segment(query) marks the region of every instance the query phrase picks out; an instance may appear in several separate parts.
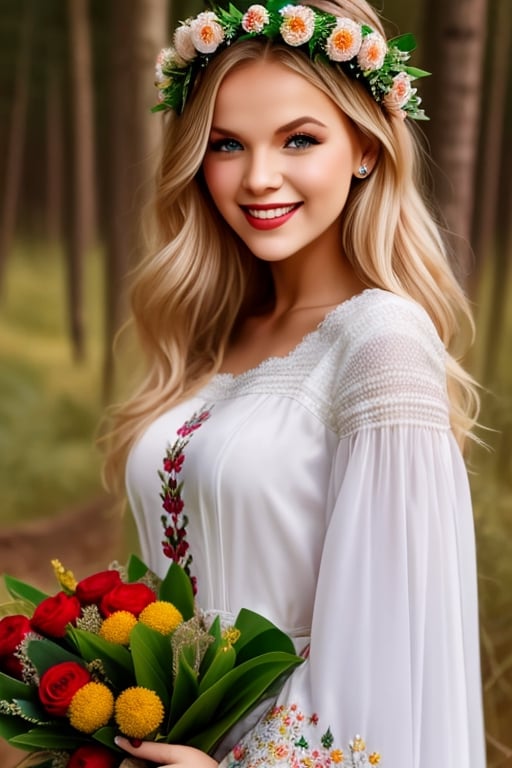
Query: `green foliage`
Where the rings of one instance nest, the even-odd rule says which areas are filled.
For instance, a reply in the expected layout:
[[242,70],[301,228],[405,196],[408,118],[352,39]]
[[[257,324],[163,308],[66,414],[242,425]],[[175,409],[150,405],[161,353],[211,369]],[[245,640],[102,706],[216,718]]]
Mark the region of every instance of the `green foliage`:
[[185,620],[191,619],[194,614],[194,598],[193,591],[190,579],[182,568],[175,563],[172,563],[160,588],[159,593],[160,600],[166,600],[173,603],[180,612]]
[[169,706],[172,683],[172,651],[170,639],[139,622],[130,633],[130,646],[137,685],[153,690],[157,693],[166,708]]
[[100,302],[102,292],[98,254],[91,254],[88,265],[87,315],[91,318],[89,328],[89,358],[84,364],[73,363],[66,327],[67,321],[61,276],[62,266],[59,252],[36,245],[20,246],[13,253],[8,272],[5,293],[0,304],[0,324],[2,331],[0,347],[0,487],[2,494],[0,524],[57,514],[68,506],[98,494],[100,490],[100,460],[95,445],[95,433],[102,409],[100,395],[101,323],[102,313]]
[[[107,676],[112,682],[114,686],[120,690],[125,688],[128,680],[135,681],[135,675],[131,655],[125,647],[108,641],[99,636],[80,629],[70,628],[68,634],[81,658],[89,663],[101,658]],[[75,657],[74,661],[81,661]]]
[[6,574],[4,577],[4,583],[9,593],[13,598],[22,600],[27,602],[33,606],[37,606],[41,601],[48,597],[47,594],[32,586],[16,578]]
[[50,667],[65,662],[70,662],[81,663],[81,658],[67,650],[62,646],[53,641],[46,639],[37,639],[32,641],[28,644],[27,655],[41,677]]

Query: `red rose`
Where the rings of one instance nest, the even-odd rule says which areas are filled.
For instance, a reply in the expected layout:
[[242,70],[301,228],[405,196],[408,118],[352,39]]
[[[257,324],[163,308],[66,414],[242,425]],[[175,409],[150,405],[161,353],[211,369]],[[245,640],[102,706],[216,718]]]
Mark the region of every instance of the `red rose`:
[[139,583],[129,584],[121,583],[102,598],[100,605],[100,612],[106,617],[117,611],[124,610],[138,616],[145,607],[156,600],[156,596],[155,592],[145,585]]
[[26,617],[22,615],[11,615],[0,620],[0,670],[16,678],[22,679],[22,666],[20,662],[14,655],[15,652],[24,638],[31,630],[30,620]]
[[114,753],[103,747],[94,745],[86,745],[79,748],[72,754],[66,768],[116,768],[120,759]]
[[31,622],[32,629],[50,637],[64,637],[66,632],[66,627],[68,623],[75,623],[81,612],[81,606],[79,601],[75,596],[70,596],[63,592],[59,592],[54,596],[49,597],[42,601],[35,609]]
[[30,621],[26,616],[20,615],[10,615],[0,620],[0,657],[11,655],[17,648],[26,635],[31,629]]
[[78,690],[91,681],[91,675],[84,667],[75,662],[62,662],[48,669],[41,677],[38,692],[41,703],[48,713],[55,716],[62,717],[66,715],[69,705],[74,695]]
[[107,570],[92,575],[80,581],[77,585],[75,594],[82,604],[89,604],[98,603],[105,594],[121,583],[120,573],[115,570]]

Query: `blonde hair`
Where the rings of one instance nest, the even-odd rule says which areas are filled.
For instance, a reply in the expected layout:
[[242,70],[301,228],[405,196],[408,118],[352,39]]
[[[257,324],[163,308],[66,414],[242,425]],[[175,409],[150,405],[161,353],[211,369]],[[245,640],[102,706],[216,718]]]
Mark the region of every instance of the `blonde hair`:
[[[137,271],[132,296],[133,319],[150,367],[139,389],[128,401],[114,410],[114,422],[106,465],[107,484],[119,487],[127,454],[141,432],[161,413],[197,391],[218,370],[234,327],[251,303],[268,297],[270,282],[268,267],[257,262],[217,213],[201,180],[201,165],[207,146],[219,84],[233,68],[266,57],[288,67],[325,92],[365,135],[377,140],[381,150],[375,167],[366,182],[353,185],[344,211],[342,227],[344,252],[363,283],[414,299],[426,309],[447,349],[447,378],[453,431],[461,444],[470,433],[478,410],[478,397],[474,383],[458,362],[461,351],[454,351],[455,340],[460,341],[462,322],[473,332],[470,307],[449,266],[441,234],[419,188],[421,149],[409,121],[377,104],[362,85],[329,64],[315,63],[289,47],[252,40],[237,43],[214,58],[197,82],[182,116],[169,116],[153,208],[157,238],[151,251]],[[336,15],[351,17],[384,33],[378,17],[364,0],[342,0],[335,2],[314,1],[311,5]],[[248,292],[254,286],[255,296]]]

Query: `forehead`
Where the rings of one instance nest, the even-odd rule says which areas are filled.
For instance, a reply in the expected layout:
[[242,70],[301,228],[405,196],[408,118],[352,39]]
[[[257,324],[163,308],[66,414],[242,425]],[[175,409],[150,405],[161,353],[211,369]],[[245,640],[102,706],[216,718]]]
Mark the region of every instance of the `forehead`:
[[343,114],[333,101],[323,91],[300,74],[279,62],[264,59],[240,64],[225,77],[218,90],[214,112],[214,125],[227,123],[236,124],[241,121],[255,120],[259,125],[263,121],[271,123],[282,124],[292,121],[298,115],[307,114],[323,120],[338,121],[343,120]]

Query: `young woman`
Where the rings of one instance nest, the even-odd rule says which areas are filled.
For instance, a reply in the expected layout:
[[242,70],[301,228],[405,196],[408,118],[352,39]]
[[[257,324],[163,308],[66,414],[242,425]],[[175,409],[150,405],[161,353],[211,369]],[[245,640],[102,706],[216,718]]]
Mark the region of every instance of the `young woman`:
[[181,476],[199,605],[228,622],[243,606],[262,613],[289,633],[306,659],[285,684],[276,700],[239,725],[213,758],[186,746],[119,742],[129,753],[163,766],[238,768],[378,764],[394,768],[484,768],[473,521],[461,446],[474,424],[477,401],[471,381],[451,353],[469,309],[448,265],[441,237],[420,193],[418,154],[411,119],[422,115],[411,79],[423,73],[407,68],[409,38],[386,42],[380,22],[365,0],[293,4],[272,0],[245,10],[202,14],[177,29],[173,48],[163,52],[157,70],[163,108],[170,110],[155,203],[158,243],[138,274],[133,296],[134,317],[149,364],[146,380],[133,398],[120,409],[109,467],[111,476],[127,462],[128,497],[137,522],[143,555],[151,567],[163,574],[169,564],[163,552],[159,468],[177,433],[188,436]]

